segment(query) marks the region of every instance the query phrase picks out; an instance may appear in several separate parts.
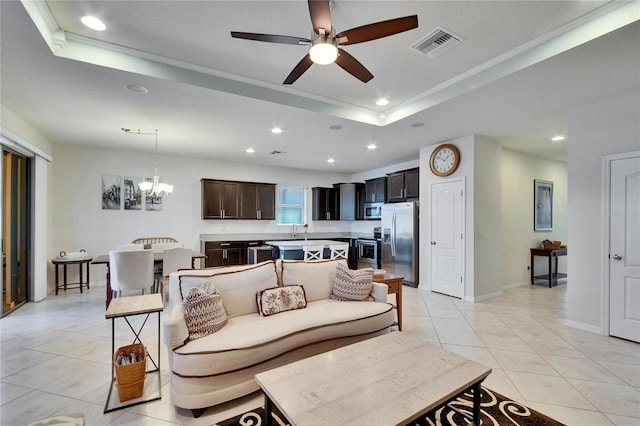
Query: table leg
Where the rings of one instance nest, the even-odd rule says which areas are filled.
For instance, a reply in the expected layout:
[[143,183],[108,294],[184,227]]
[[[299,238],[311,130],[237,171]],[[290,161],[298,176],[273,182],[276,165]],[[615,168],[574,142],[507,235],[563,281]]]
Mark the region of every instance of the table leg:
[[106,307],[107,309],[109,305],[112,298],[112,291],[110,281],[110,273],[109,266],[107,263],[106,268]]
[[480,381],[473,386],[473,425],[480,425],[480,418],[481,396],[481,388]]
[[269,397],[265,394],[265,424],[266,426],[270,426],[274,425],[272,411],[273,413],[273,404]]
[[59,266],[56,262],[55,267],[55,275],[56,273],[55,280],[55,284],[56,288],[55,295],[58,295],[59,287],[59,270],[58,268]]
[[403,284],[401,283],[400,283],[398,291],[396,294],[397,316],[398,314],[398,330],[402,332],[402,288]]
[[87,289],[90,289],[90,262],[89,260],[86,264],[87,272]]
[[548,272],[549,288],[553,287],[552,286],[552,258],[551,253],[549,253],[548,260]]
[[530,269],[531,285],[535,284],[534,283],[534,256],[532,253],[530,256]]
[[66,262],[63,266],[64,276],[64,283],[63,281],[64,286],[64,290],[66,293],[67,287],[67,266]]
[[79,264],[79,282],[80,292],[83,293],[83,264],[81,261]]

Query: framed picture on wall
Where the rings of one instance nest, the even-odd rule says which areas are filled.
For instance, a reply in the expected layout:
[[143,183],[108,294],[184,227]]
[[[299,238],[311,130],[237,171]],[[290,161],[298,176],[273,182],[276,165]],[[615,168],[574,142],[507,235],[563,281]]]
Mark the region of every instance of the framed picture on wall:
[[102,210],[120,210],[121,206],[121,176],[109,175],[102,175]]
[[553,182],[534,179],[534,231],[538,232],[549,231],[553,231]]

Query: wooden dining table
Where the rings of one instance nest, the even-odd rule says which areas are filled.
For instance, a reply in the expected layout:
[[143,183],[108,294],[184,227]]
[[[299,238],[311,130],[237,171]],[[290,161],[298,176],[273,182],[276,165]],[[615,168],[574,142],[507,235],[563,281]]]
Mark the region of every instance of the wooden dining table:
[[[104,254],[95,257],[91,262],[91,264],[99,265],[103,263],[106,267],[106,307],[107,309],[112,298],[112,292],[110,280],[109,258],[109,254]],[[195,264],[196,260],[201,259],[206,259],[206,255],[200,252],[194,251],[192,253],[192,263],[191,267],[195,270]],[[154,264],[162,264],[163,260],[163,252],[154,252]]]

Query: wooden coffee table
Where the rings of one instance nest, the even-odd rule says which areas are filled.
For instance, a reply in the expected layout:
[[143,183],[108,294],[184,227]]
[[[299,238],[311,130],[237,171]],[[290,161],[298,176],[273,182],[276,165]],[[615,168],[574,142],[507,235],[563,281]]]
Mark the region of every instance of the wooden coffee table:
[[480,383],[492,372],[489,368],[401,332],[392,333],[350,345],[255,375],[255,379],[265,394],[265,406],[268,422],[272,420],[273,403],[293,426],[328,424],[335,425],[399,425],[404,424],[442,406],[469,390],[473,390],[473,422],[479,425],[480,405]]

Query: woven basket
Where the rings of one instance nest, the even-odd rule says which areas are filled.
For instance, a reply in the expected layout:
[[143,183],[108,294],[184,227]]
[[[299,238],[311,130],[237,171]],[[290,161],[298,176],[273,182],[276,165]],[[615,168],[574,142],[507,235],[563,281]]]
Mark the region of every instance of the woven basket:
[[[113,361],[115,368],[116,379],[120,403],[122,402],[142,396],[143,392],[144,384],[146,373],[146,350],[143,344],[131,344],[133,345],[124,346],[117,349],[114,355]],[[133,353],[139,361],[128,365],[116,365],[116,359],[121,355],[129,359]]]
[[548,250],[557,249],[561,248],[562,242],[560,241],[555,241],[551,242],[543,241],[543,245],[545,250]]

